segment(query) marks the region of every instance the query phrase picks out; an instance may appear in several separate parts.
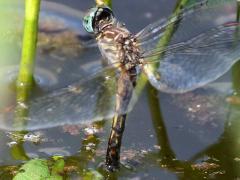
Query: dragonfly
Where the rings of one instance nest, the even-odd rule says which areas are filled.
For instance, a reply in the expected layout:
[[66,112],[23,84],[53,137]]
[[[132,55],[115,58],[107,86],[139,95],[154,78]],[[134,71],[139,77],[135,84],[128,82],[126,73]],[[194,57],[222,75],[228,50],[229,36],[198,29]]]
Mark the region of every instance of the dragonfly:
[[[14,115],[14,111],[8,110],[0,110],[0,128],[8,130],[32,130],[55,127],[70,124],[89,124],[95,121],[113,118],[116,114],[124,115],[131,111],[136,101],[135,88],[138,82],[138,78],[141,73],[145,73],[149,81],[154,87],[160,91],[168,93],[184,93],[203,86],[217,79],[228,71],[240,56],[240,48],[238,34],[239,23],[235,21],[235,12],[236,4],[234,0],[225,1],[217,0],[207,0],[187,6],[181,10],[180,16],[172,16],[168,19],[160,20],[147,26],[139,32],[134,34],[129,31],[124,24],[118,21],[109,7],[105,6],[100,6],[90,9],[83,19],[84,28],[95,36],[98,47],[105,60],[105,66],[95,70],[91,75],[63,88],[55,90],[45,95],[30,100],[28,107],[28,117],[26,117],[26,125],[17,127],[13,125]],[[171,40],[167,46],[156,46],[157,42],[164,36],[164,32],[172,25],[177,29]],[[230,16],[229,20],[225,20],[225,10],[234,11],[234,17]],[[153,70],[151,65],[159,62],[159,67]],[[199,27],[200,22],[206,22],[207,27]],[[192,30],[188,30],[190,25]]]

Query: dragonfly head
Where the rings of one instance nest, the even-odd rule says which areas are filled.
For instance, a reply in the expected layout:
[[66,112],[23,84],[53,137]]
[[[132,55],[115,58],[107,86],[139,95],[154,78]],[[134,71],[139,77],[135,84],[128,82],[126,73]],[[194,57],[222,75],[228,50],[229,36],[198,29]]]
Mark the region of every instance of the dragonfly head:
[[101,29],[101,24],[103,23],[107,24],[107,23],[111,24],[113,22],[114,18],[112,10],[109,7],[105,6],[98,6],[100,7],[95,7],[90,9],[84,17],[83,20],[83,25],[86,31],[90,33],[93,33],[98,34]]

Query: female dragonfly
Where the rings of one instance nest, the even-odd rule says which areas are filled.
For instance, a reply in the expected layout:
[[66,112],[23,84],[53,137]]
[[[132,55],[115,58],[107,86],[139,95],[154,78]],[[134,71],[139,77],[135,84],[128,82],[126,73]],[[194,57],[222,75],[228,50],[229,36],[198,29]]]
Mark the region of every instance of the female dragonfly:
[[[235,22],[236,18],[235,12],[236,4],[235,0],[222,1],[220,0],[211,0],[191,5],[181,11],[180,16],[170,18],[165,20],[161,20],[149,25],[135,35],[129,32],[126,27],[115,18],[111,10],[107,7],[98,7],[90,9],[83,21],[84,26],[87,31],[94,34],[100,51],[107,61],[107,66],[101,69],[88,78],[80,81],[67,87],[37,98],[29,102],[29,115],[26,126],[22,127],[13,127],[12,123],[14,114],[6,112],[0,114],[1,121],[0,126],[2,129],[13,130],[22,130],[20,129],[32,130],[57,126],[68,124],[88,124],[97,120],[112,118],[116,114],[125,114],[130,111],[134,101],[134,88],[137,83],[137,78],[140,72],[145,73],[153,86],[161,91],[169,93],[182,93],[193,90],[215,80],[228,71],[231,67],[240,57],[238,33],[239,24]],[[155,46],[159,40],[163,37],[165,30],[172,25],[177,29],[168,46],[164,47]],[[151,64],[158,62],[160,60],[160,65],[156,70],[152,71]],[[201,21],[207,26],[202,27]],[[226,12],[230,12],[228,17]]]

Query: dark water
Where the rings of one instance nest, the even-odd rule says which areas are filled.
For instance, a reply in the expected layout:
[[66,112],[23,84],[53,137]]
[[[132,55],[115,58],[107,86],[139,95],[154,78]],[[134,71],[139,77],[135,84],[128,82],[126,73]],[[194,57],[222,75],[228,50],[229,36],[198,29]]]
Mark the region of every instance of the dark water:
[[[232,92],[231,71],[209,86],[181,95],[171,95],[163,93],[159,93],[150,87],[147,87],[141,95],[133,110],[128,116],[122,144],[121,155],[121,167],[119,171],[115,173],[108,173],[101,169],[101,164],[104,163],[108,137],[111,125],[110,121],[99,122],[94,129],[90,125],[86,127],[74,126],[67,126],[41,130],[29,133],[35,135],[41,135],[42,139],[39,143],[34,143],[26,141],[17,145],[8,143],[13,142],[9,137],[9,133],[1,132],[0,166],[0,179],[11,179],[11,173],[21,164],[32,158],[44,158],[48,159],[55,155],[59,155],[64,156],[66,170],[65,168],[64,178],[75,179],[85,176],[87,171],[98,173],[105,178],[112,179],[236,179],[240,178],[239,127],[240,129],[238,106],[229,104],[226,101],[237,104],[238,99],[232,98]],[[133,32],[137,32],[150,23],[160,18],[170,15],[176,2],[164,0],[136,0],[128,1],[113,1],[113,9],[117,17]],[[52,87],[53,89],[61,87],[78,79],[80,75],[76,75],[80,69],[72,67],[76,65],[76,59],[74,59],[66,64],[58,62],[57,66],[64,66],[66,72],[71,70],[73,75],[65,76],[65,74],[59,75],[58,79],[65,77]],[[55,2],[61,3],[69,6],[75,9],[84,11],[95,4],[91,1],[55,0]],[[87,133],[95,130],[98,132],[91,136]],[[82,58],[87,60],[90,54],[86,53]],[[98,55],[93,56],[97,59]]]

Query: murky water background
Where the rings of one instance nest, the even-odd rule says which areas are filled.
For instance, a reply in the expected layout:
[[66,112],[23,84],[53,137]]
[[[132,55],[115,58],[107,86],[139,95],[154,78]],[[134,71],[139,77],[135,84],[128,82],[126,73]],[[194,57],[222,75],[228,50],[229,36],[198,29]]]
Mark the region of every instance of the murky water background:
[[[133,179],[216,179],[236,179],[240,177],[239,132],[240,124],[238,121],[238,107],[230,105],[226,102],[236,102],[232,97],[231,71],[225,75],[211,85],[183,95],[173,95],[162,93],[156,94],[155,90],[149,88],[143,92],[133,110],[128,116],[122,144],[121,157],[122,166],[119,172],[110,175],[100,169],[99,171],[106,177],[124,179],[128,178]],[[96,124],[96,129],[91,126],[82,127],[78,126],[66,126],[36,131],[29,134],[31,140],[36,137],[36,143],[28,142],[27,136],[22,144],[16,145],[10,137],[9,133],[1,131],[0,165],[0,176],[7,180],[8,167],[11,165],[17,165],[25,161],[29,158],[48,158],[54,155],[60,155],[65,156],[67,166],[75,167],[75,170],[68,172],[67,176],[73,179],[77,179],[80,175],[84,173],[84,169],[99,169],[101,163],[104,162],[108,137],[111,125],[111,121],[107,121]],[[176,1],[158,0],[133,0],[129,1],[126,0],[122,1],[113,1],[113,9],[117,17],[133,32],[137,32],[150,23],[160,18],[170,15],[174,7]],[[63,69],[56,78],[54,75],[51,81],[42,79],[42,84],[50,82],[55,82],[50,87],[50,89],[56,89],[75,81],[80,77],[87,75],[96,65],[88,65],[87,61],[90,55],[85,51],[80,62],[87,65],[75,68],[78,55],[72,58],[67,62],[63,59],[57,63],[55,61],[49,63],[56,63],[55,68],[47,73],[59,72],[58,67]],[[93,1],[55,0],[55,1],[83,11],[94,5]],[[46,76],[47,72],[40,70],[40,77]],[[93,138],[88,134],[97,131]],[[43,91],[49,90],[49,84],[48,83]],[[92,58],[98,59],[99,56],[95,50],[96,55]],[[67,71],[72,71],[70,75],[66,76]],[[59,59],[59,57],[52,57],[53,60]],[[81,38],[86,38],[84,32]],[[53,76],[47,75],[46,79]],[[64,55],[64,50],[60,50]],[[54,55],[59,56],[58,52]],[[80,27],[76,24],[76,28]],[[84,74],[77,74],[80,72]]]

